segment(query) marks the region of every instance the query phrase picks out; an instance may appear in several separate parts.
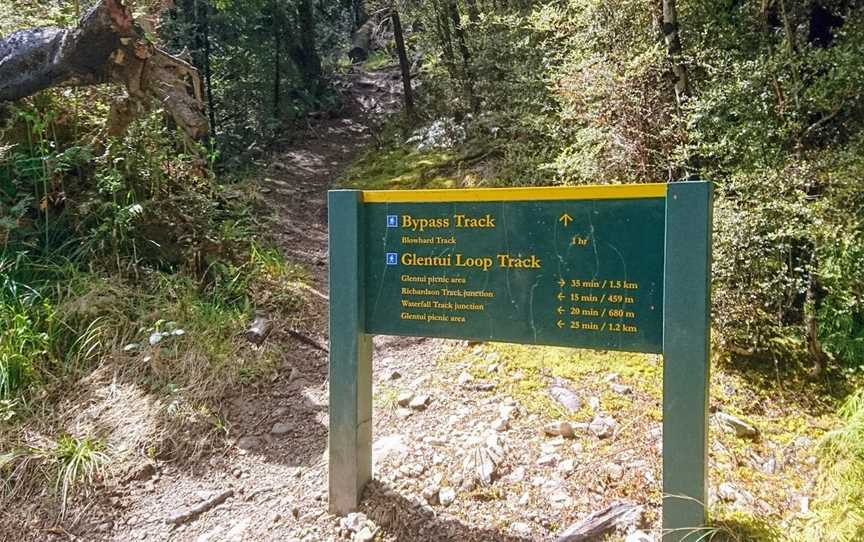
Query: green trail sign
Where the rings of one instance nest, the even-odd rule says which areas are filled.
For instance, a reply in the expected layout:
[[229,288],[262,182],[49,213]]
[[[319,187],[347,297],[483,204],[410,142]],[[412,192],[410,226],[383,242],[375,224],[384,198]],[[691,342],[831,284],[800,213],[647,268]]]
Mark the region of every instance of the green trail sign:
[[371,477],[371,336],[378,334],[457,338],[664,354],[664,531],[667,540],[695,540],[704,521],[706,465],[710,290],[711,184],[702,182],[548,188],[400,191],[332,191],[329,198],[330,232],[330,508],[337,514],[356,508],[364,485]]

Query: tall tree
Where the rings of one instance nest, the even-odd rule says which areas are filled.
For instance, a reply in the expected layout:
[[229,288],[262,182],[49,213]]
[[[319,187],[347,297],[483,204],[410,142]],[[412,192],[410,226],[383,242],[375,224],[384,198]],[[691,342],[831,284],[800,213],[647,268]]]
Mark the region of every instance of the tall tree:
[[312,0],[299,0],[297,7],[297,12],[299,36],[292,50],[292,57],[307,87],[317,96],[322,91],[322,83],[321,79],[322,73],[321,61],[316,48],[316,39],[314,6]]
[[670,63],[672,71],[675,77],[675,86],[676,98],[679,104],[683,103],[689,94],[689,81],[688,72],[683,58],[681,42],[679,32],[679,27],[676,0],[662,0],[663,22],[662,28],[667,48],[667,57]]
[[394,6],[391,13],[391,18],[393,26],[395,43],[399,60],[402,79],[406,114],[410,117],[413,117],[415,113],[414,108],[413,94],[411,82],[410,65],[408,59],[404,40],[402,24],[397,10]]
[[466,41],[464,31],[462,27],[457,0],[447,0],[446,5],[457,41],[461,56],[462,64],[461,75],[464,91],[469,101],[472,110],[475,114],[479,112],[480,106],[479,100],[474,88],[475,83],[473,71],[471,67],[471,62],[470,53]]

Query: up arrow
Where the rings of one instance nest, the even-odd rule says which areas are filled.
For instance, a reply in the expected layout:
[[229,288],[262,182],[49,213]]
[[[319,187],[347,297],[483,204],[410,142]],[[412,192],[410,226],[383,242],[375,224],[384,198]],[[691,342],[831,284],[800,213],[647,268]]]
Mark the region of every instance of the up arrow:
[[565,212],[559,219],[559,221],[563,223],[565,227],[569,225],[569,223],[573,221],[573,219],[570,215]]
[[564,327],[564,323],[560,320],[558,320],[557,323],[557,325],[559,329]]

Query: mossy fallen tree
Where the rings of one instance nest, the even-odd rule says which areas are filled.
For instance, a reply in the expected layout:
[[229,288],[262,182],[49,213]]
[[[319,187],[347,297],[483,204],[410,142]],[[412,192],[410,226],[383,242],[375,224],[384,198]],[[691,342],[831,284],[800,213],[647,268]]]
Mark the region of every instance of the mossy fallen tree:
[[191,138],[199,139],[208,133],[208,123],[203,111],[200,80],[197,70],[189,63],[162,50],[147,38],[122,0],[101,0],[83,15],[75,28],[65,29],[51,27],[26,29],[0,39],[0,103],[15,101],[49,88],[89,86],[114,83],[124,86],[127,95],[112,108],[109,131],[120,134],[136,116],[158,103]]

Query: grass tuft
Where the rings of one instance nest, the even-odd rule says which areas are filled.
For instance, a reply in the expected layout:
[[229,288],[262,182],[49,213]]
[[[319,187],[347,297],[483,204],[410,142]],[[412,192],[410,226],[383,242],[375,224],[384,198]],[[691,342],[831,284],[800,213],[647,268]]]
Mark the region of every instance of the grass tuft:
[[82,438],[77,438],[70,435],[63,435],[58,440],[53,452],[57,473],[55,487],[61,497],[61,516],[65,514],[69,498],[77,488],[83,484],[85,487],[92,485],[95,479],[101,476],[108,461],[108,455],[103,452],[103,446],[100,441],[86,437]]

